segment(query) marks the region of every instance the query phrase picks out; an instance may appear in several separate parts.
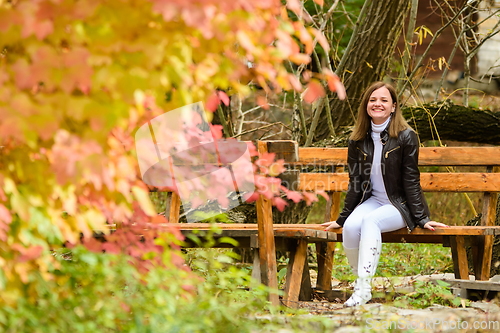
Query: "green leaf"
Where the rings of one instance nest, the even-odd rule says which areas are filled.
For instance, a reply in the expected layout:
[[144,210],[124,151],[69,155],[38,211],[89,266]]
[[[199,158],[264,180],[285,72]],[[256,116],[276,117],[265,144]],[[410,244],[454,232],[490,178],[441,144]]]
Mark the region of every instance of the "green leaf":
[[219,243],[225,243],[230,244],[236,247],[239,245],[239,242],[232,238],[228,237],[222,237],[218,239],[219,241]]

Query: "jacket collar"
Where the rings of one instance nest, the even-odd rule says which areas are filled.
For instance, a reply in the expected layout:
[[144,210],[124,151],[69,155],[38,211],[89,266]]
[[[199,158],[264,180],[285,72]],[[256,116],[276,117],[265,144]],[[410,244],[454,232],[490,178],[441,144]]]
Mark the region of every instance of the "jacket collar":
[[[384,146],[390,138],[389,133],[389,127],[392,121],[392,114],[389,122],[386,127],[380,134],[381,141]],[[372,126],[371,128],[371,124],[368,128],[367,136],[368,135],[371,139]]]

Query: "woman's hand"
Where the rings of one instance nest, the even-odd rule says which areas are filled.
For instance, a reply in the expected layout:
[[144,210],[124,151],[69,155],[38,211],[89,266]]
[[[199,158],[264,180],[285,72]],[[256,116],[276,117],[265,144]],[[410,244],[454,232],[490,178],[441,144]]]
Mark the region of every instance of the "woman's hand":
[[424,228],[434,231],[435,230],[434,227],[437,227],[448,228],[449,226],[442,223],[441,223],[434,221],[430,221],[426,223],[425,222]]
[[335,222],[337,221],[329,221],[331,222],[327,222],[320,225],[326,227],[325,231],[327,231],[331,229],[337,228],[341,228],[342,227]]

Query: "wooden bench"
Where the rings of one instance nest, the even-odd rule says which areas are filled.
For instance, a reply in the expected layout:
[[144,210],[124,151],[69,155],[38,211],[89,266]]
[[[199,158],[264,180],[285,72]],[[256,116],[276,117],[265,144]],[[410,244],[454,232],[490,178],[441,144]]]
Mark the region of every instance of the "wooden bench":
[[[411,234],[406,228],[392,232],[383,234],[383,242],[402,243],[439,243],[451,248],[455,277],[459,279],[469,279],[468,265],[465,244],[469,242],[473,253],[475,280],[488,280],[490,272],[492,248],[494,236],[500,234],[500,227],[495,225],[495,212],[497,204],[497,192],[500,192],[500,147],[428,147],[420,149],[419,160],[419,166],[425,167],[430,166],[448,167],[463,166],[483,166],[484,170],[477,172],[421,172],[421,185],[424,192],[483,192],[483,198],[481,226],[455,226],[445,229],[437,229],[433,231],[417,227]],[[299,148],[299,160],[288,164],[295,169],[304,169],[304,166],[313,166],[317,168],[330,168],[332,172],[300,172],[294,176],[299,178],[298,189],[308,191],[318,189],[323,189],[328,192],[331,199],[328,203],[325,220],[335,220],[339,214],[340,202],[340,192],[348,189],[348,174],[343,171],[347,164],[347,148]],[[337,241],[342,241],[342,229],[336,229]],[[330,246],[326,255],[331,257],[334,248]],[[328,290],[328,282],[325,277],[322,287]]]
[[[489,279],[493,238],[500,233],[500,227],[495,225],[496,192],[500,192],[500,147],[441,147],[437,148],[421,148],[419,166],[485,166],[484,172],[457,173],[453,172],[435,173],[421,173],[421,185],[425,192],[484,192],[481,226],[453,226],[447,229],[425,230],[417,227],[410,235],[406,228],[389,233],[383,234],[383,241],[397,243],[439,243],[451,248],[456,279],[469,279],[469,274],[465,246],[468,242],[473,250],[475,280],[485,280]],[[307,260],[307,243],[316,243],[318,270],[317,289],[330,290],[335,242],[342,240],[342,229],[336,229],[325,233],[319,224],[293,225],[273,224],[271,202],[262,197],[256,202],[257,216],[257,224],[221,224],[222,236],[229,236],[238,240],[241,247],[256,248],[254,260],[254,276],[258,277],[260,269],[261,281],[272,288],[277,289],[277,271],[275,251],[280,248],[291,252],[287,272],[284,303],[293,307],[300,298],[307,298],[310,288]],[[340,194],[348,188],[348,174],[344,172],[347,162],[347,148],[298,148],[297,143],[290,141],[267,141],[258,143],[259,153],[270,152],[276,153],[276,159],[284,158],[289,170],[279,177],[291,189],[314,191],[320,189],[326,191],[330,198],[326,207],[324,221],[336,220],[340,209]],[[178,222],[180,201],[177,195],[168,193],[165,215],[172,222]],[[208,224],[179,224],[182,233],[188,234],[194,230],[207,230]],[[278,294],[270,294],[270,301],[274,304],[279,304]]]

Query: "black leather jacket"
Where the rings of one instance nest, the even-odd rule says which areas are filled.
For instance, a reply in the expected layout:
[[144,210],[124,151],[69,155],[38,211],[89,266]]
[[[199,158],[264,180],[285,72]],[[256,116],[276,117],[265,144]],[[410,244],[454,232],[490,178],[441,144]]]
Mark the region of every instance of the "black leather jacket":
[[[389,136],[387,127],[381,134],[381,140],[383,147],[381,161],[381,169],[385,187],[389,200],[400,212],[410,232],[418,225],[423,228],[424,224],[430,221],[430,213],[420,185],[420,173],[418,167],[419,142],[415,132],[409,128],[400,132],[397,139]],[[342,226],[349,215],[357,206],[368,199],[372,194],[372,187],[370,179],[374,148],[374,143],[371,136],[371,126],[365,138],[360,141],[349,140],[348,151],[349,185],[345,199],[344,208],[336,222]]]

